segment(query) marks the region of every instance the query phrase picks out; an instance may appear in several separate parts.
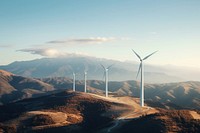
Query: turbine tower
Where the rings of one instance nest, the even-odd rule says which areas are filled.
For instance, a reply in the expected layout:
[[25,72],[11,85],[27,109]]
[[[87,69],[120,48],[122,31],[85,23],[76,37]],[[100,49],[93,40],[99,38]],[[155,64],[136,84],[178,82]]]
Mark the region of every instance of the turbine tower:
[[87,71],[85,71],[84,76],[84,91],[86,94],[87,90]]
[[140,87],[140,106],[143,107],[144,107],[144,69],[143,65],[144,67],[143,61],[145,60],[157,52],[157,51],[154,52],[150,54],[142,59],[134,50],[132,50],[139,59],[140,61],[139,69],[136,77],[137,78],[139,74],[139,72],[141,72],[141,76]]
[[102,66],[104,70],[104,74],[103,77],[105,77],[105,92],[107,98],[108,96],[108,72],[109,70],[114,64],[111,65],[106,68],[106,67],[101,64],[101,66]]
[[73,91],[75,91],[75,73],[73,71]]

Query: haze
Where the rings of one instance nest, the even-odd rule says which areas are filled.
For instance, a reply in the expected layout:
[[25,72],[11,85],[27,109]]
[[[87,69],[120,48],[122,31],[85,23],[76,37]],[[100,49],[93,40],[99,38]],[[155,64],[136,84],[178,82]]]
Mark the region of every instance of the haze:
[[35,0],[31,1],[23,0],[18,0],[16,1],[0,1],[0,14],[1,18],[0,25],[0,50],[1,48],[0,64],[3,65],[8,64],[14,61],[25,60],[30,60],[38,58],[64,56],[71,53],[87,55],[96,57],[112,59],[124,61],[128,60],[133,61],[138,61],[136,57],[132,53],[131,49],[136,50],[142,57],[156,50],[160,51],[145,63],[147,63],[154,65],[164,65],[168,64],[178,66],[186,66],[200,68],[199,58],[200,56],[200,38],[199,40],[200,32],[200,0],[167,0],[163,1],[135,0],[125,0],[121,1],[117,0],[101,0],[97,1],[87,0],[82,1],[58,0]]

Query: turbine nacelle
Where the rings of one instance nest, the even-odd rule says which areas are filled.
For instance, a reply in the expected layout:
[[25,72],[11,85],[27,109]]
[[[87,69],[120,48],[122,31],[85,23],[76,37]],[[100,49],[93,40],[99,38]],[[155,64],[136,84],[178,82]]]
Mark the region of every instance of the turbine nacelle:
[[133,49],[132,50],[139,59],[141,62],[145,60],[157,52],[157,51],[154,52],[148,55],[142,59]]
[[108,71],[114,64],[111,65],[106,68],[104,65],[100,64],[105,71]]
[[104,70],[103,79],[105,78],[105,92],[107,98],[108,96],[108,71],[114,64],[111,65],[106,68],[106,67],[101,64],[100,64]]
[[137,54],[132,48],[132,50],[139,59],[140,61],[140,63],[138,71],[136,78],[136,80],[138,76],[140,71],[141,71],[142,63],[142,62],[157,52],[157,51],[154,52],[148,55],[142,59],[139,55],[140,54]]

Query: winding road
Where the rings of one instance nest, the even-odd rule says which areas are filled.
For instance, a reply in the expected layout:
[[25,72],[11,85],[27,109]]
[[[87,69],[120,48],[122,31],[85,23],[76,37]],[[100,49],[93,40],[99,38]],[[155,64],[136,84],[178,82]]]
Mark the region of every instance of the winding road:
[[[114,120],[114,125],[110,127],[107,129],[107,133],[109,133],[115,128],[125,121],[129,120],[126,118],[135,119],[136,119],[143,115],[143,114],[147,112],[152,108],[148,107],[144,110],[142,110],[135,112],[131,113],[125,116],[117,118],[115,122]],[[135,117],[130,117],[133,116]]]

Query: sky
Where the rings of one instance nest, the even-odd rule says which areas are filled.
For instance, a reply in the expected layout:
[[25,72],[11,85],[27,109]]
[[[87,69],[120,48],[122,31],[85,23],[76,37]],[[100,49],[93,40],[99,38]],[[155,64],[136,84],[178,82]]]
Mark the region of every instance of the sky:
[[5,65],[15,61],[31,60],[46,57],[59,57],[66,56],[70,54],[77,54],[124,61],[139,61],[131,49],[134,49],[142,58],[153,52],[158,50],[158,52],[146,61],[148,64],[164,65],[186,66],[200,68],[200,9],[200,0],[0,0],[0,65]]

